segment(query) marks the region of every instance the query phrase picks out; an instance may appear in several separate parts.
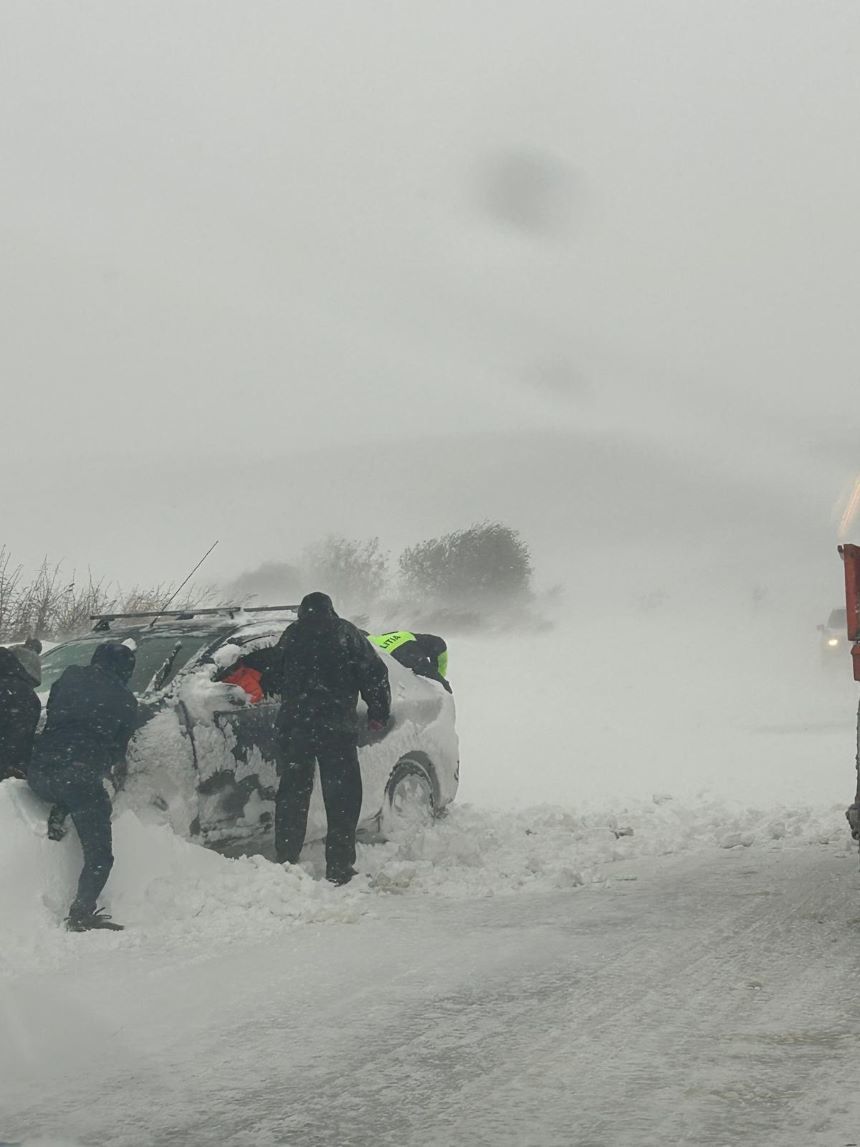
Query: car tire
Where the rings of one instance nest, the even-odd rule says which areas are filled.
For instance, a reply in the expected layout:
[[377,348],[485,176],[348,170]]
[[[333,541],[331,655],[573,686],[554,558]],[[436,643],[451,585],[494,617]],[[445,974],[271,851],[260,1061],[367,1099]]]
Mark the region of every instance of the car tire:
[[386,786],[382,809],[379,815],[379,831],[383,839],[389,839],[429,827],[436,818],[436,790],[430,768],[419,760],[407,757],[397,763]]

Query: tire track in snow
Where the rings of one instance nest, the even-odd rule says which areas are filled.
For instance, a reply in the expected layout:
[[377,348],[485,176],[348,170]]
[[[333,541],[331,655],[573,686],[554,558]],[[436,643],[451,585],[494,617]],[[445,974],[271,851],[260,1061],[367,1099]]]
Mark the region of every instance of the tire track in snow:
[[852,1125],[834,1080],[843,1079],[848,1100],[859,1014],[853,1004],[857,929],[844,921],[858,883],[853,860],[814,848],[780,852],[732,851],[659,863],[637,884],[617,883],[603,895],[540,898],[469,906],[469,925],[455,911],[447,914],[467,934],[459,939],[446,929],[438,942],[474,967],[458,984],[412,991],[392,983],[390,1007],[363,1039],[349,1023],[327,1049],[310,1037],[308,1063],[282,1084],[245,1095],[241,1119],[219,1109],[187,1143],[202,1143],[219,1129],[240,1144],[301,1141],[306,1147],[472,1144],[533,1144],[537,1147],[645,1147],[653,1143],[798,1145],[849,1142]]

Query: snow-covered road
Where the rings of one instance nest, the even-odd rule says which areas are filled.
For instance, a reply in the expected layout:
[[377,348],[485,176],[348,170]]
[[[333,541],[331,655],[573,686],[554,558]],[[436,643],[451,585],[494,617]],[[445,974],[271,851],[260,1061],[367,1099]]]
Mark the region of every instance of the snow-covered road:
[[856,859],[838,842],[712,849],[689,855],[615,862],[607,880],[572,891],[458,900],[360,893],[368,908],[355,922],[300,925],[256,944],[237,944],[213,956],[194,944],[166,955],[98,945],[72,975],[18,974],[3,1013],[17,1028],[0,1053],[4,1139],[57,1135],[84,1144],[380,1145],[517,1144],[611,1147],[680,1144],[842,1147],[860,1140],[860,1103],[856,1091],[860,1002]]

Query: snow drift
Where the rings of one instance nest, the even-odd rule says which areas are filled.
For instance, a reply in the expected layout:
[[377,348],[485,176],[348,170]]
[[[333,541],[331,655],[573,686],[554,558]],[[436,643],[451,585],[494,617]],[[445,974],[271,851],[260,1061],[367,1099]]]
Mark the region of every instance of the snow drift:
[[346,888],[341,895],[297,866],[286,870],[259,857],[230,859],[177,837],[168,826],[145,825],[130,811],[123,812],[113,824],[115,865],[100,903],[130,929],[125,933],[93,933],[84,937],[84,946],[74,943],[82,937],[66,934],[61,926],[74,892],[81,864],[80,848],[73,828],[60,843],[47,840],[45,820],[48,809],[31,794],[23,781],[8,781],[0,785],[0,861],[5,878],[0,884],[0,919],[4,921],[1,964],[7,970],[34,964],[55,963],[94,944],[101,948],[139,945],[146,937],[157,936],[161,947],[187,943],[228,942],[238,936],[261,935],[292,922],[354,921],[359,915],[359,897]]
[[356,923],[389,896],[436,896],[457,899],[599,887],[614,879],[636,879],[628,863],[641,857],[706,849],[755,847],[782,848],[849,840],[841,808],[762,811],[715,800],[688,807],[662,795],[613,812],[586,812],[550,806],[508,813],[454,805],[447,816],[429,828],[405,829],[400,837],[384,844],[359,846],[358,866],[363,874],[346,888],[334,888],[320,878],[324,869],[321,845],[307,847],[301,866],[279,866],[260,856],[230,859],[176,836],[168,826],[144,824],[128,809],[114,820],[114,868],[101,902],[128,929],[122,933],[67,934],[61,926],[80,870],[80,850],[73,830],[62,843],[50,842],[45,835],[46,809],[20,781],[0,784],[0,917],[3,921],[2,973],[13,974],[26,968],[53,968],[95,952],[118,948],[197,952],[204,958],[225,945],[274,936],[294,926]]

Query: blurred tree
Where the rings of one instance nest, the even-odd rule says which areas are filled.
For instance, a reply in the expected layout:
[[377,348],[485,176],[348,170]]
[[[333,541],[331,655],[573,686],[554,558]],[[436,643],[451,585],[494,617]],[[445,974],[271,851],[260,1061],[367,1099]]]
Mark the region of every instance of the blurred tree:
[[302,574],[298,566],[287,562],[268,561],[253,569],[242,573],[225,591],[226,601],[246,605],[280,605],[293,604],[302,596]]
[[321,590],[331,596],[338,611],[364,611],[384,593],[388,579],[388,555],[382,551],[379,538],[375,537],[363,542],[332,535],[307,547],[300,560],[304,591]]
[[399,568],[407,595],[437,604],[492,608],[502,605],[525,604],[531,597],[532,564],[529,549],[516,530],[499,522],[486,521],[407,548],[399,557]]

